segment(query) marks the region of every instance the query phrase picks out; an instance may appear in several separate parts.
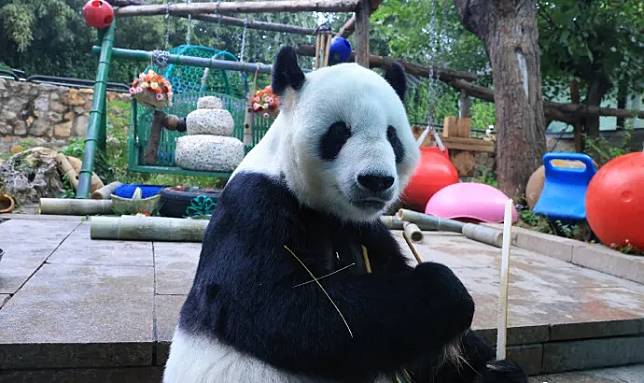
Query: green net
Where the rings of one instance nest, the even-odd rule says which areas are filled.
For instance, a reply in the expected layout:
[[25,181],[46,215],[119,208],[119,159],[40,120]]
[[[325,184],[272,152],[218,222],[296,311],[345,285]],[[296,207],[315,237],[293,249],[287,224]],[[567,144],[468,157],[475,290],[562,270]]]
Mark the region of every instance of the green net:
[[[243,141],[245,111],[247,107],[246,98],[240,98],[217,92],[185,92],[174,96],[172,107],[163,110],[167,113],[184,116],[196,109],[197,101],[200,97],[212,95],[221,98],[225,108],[232,114],[234,122],[233,136]],[[131,149],[136,150],[137,158],[142,159],[150,135],[154,110],[148,107],[137,104],[136,109],[136,124],[134,131],[134,139]],[[157,154],[157,166],[175,167],[174,157],[176,141],[183,133],[163,129]],[[254,119],[252,142],[247,148],[247,150],[253,147],[264,135],[270,126],[272,120],[256,115]]]

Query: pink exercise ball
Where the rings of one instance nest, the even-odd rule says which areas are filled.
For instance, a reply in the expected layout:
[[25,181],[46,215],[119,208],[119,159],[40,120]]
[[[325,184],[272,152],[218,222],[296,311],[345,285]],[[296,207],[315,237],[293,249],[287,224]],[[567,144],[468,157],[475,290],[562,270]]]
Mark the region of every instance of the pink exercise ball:
[[[503,222],[505,205],[508,198],[504,193],[497,189],[486,184],[469,182],[449,185],[438,191],[428,202],[426,206],[425,213],[442,218],[453,219],[463,219],[494,223],[499,223]],[[512,215],[512,222],[518,221],[518,213],[513,206]]]

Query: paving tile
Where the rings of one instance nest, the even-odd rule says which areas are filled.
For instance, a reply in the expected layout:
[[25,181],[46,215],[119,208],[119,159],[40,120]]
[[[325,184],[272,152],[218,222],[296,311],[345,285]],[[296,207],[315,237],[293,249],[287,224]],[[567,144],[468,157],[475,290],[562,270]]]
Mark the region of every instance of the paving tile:
[[578,341],[570,341],[547,343],[543,345],[543,372],[548,373],[561,372],[610,366],[616,366],[639,363],[644,363],[644,336],[637,337],[623,337],[599,339],[593,339]]
[[4,305],[10,299],[11,295],[9,294],[0,294],[0,310]]
[[157,295],[155,298],[155,326],[157,359],[156,362],[158,366],[164,366],[168,358],[169,348],[178,319],[179,312],[186,297],[183,295]]
[[160,367],[149,367],[119,368],[83,369],[71,369],[19,371],[5,371],[0,374],[0,383],[30,383],[37,382],[60,383],[88,383],[86,382],[98,383],[131,382],[142,383],[157,383],[161,381],[163,371]]
[[[0,311],[0,368],[24,368],[93,367],[107,365],[132,365],[151,364],[153,335],[153,267],[119,267],[46,264]],[[50,352],[43,352],[39,347],[49,348]],[[53,351],[67,347],[66,351]]]
[[201,243],[186,243],[154,242],[154,255],[156,278],[156,294],[187,294],[191,288],[199,259],[201,248]]
[[90,224],[86,222],[78,227],[64,242],[54,253],[48,260],[49,263],[58,264],[97,265],[124,266],[153,266],[153,261],[152,246],[151,242],[137,241],[128,241],[94,240],[90,238]]
[[29,220],[11,220],[0,223],[0,246],[5,252],[0,264],[0,293],[14,294],[34,272],[42,265],[45,260],[80,223],[71,221],[44,222]]
[[557,374],[542,375],[529,378],[529,383],[541,383],[545,382],[550,383],[640,383],[644,382],[644,365],[634,365],[632,366],[618,367]]
[[60,215],[32,214],[0,214],[0,220],[4,219],[19,220],[24,220],[47,221],[66,221],[79,223],[88,218],[84,216]]
[[644,257],[625,254],[619,252],[598,244],[587,245],[575,247],[573,251],[572,263],[636,282],[644,284]]

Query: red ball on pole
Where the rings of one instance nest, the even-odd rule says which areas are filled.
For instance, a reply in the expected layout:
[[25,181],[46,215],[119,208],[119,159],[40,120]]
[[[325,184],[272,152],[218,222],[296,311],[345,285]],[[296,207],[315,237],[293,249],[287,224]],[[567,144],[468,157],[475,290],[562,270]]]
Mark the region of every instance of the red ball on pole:
[[90,0],[83,6],[82,12],[85,20],[88,25],[99,29],[104,29],[110,26],[114,18],[114,11],[111,5],[105,1],[101,0]]

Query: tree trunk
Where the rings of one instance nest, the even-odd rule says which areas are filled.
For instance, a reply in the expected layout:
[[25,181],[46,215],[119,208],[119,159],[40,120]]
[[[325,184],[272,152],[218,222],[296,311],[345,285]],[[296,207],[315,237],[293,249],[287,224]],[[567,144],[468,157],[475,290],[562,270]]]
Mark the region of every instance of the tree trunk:
[[[628,95],[628,85],[626,81],[621,81],[618,86],[617,105],[617,109],[624,109],[627,107]],[[616,123],[616,129],[625,129],[625,118],[621,117],[618,117]]]
[[464,26],[483,41],[492,66],[496,112],[497,146],[496,158],[497,166],[497,179],[501,190],[516,200],[522,198],[527,180],[533,171],[540,166],[545,148],[545,128],[539,56],[536,0],[454,0]]
[[[610,82],[600,76],[598,76],[587,82],[589,83],[586,96],[584,103],[586,105],[599,107],[604,96],[607,93],[611,86]],[[594,116],[586,116],[583,121],[585,133],[587,137],[594,138],[599,137],[600,115]]]
[[[573,124],[574,143],[576,152],[583,152],[584,148],[584,127],[582,121],[578,118],[573,121],[572,126]],[[578,81],[575,79],[570,82],[570,88],[571,102],[575,104],[580,104],[580,99],[579,86]]]

